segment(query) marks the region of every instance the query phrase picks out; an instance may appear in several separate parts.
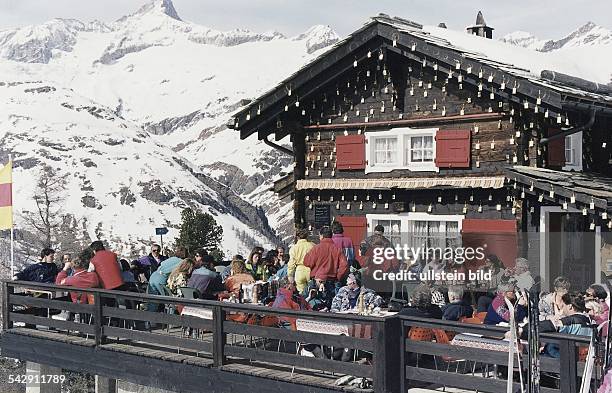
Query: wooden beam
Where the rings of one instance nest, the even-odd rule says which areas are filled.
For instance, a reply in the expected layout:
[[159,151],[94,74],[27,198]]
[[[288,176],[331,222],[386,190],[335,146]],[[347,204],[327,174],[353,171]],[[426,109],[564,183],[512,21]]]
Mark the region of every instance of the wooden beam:
[[7,281],[2,282],[2,293],[3,297],[2,302],[3,307],[2,310],[2,316],[3,318],[2,323],[3,331],[6,331],[14,326],[10,318],[10,312],[12,311],[12,307],[9,302],[10,298],[13,296],[14,288],[11,286],[9,286]]
[[37,298],[29,296],[21,296],[12,294],[10,297],[9,304],[14,305],[30,306],[42,308],[64,310],[76,313],[94,313],[95,305],[75,303],[65,301],[42,298]]
[[[448,386],[470,390],[474,390],[483,392],[502,393],[506,392],[507,381],[504,379],[498,379],[486,378],[475,376],[423,368],[408,366],[406,368],[406,378],[411,381],[420,381],[435,384],[441,384]],[[520,383],[513,383],[513,391],[520,390]]]
[[356,363],[309,357],[287,353],[235,346],[227,346],[226,351],[227,355],[247,359],[254,361],[261,361],[312,369],[325,371],[329,371],[369,378],[373,378],[373,366]]
[[[227,393],[249,391],[256,387],[257,392],[266,393],[284,392],[299,393],[327,393],[338,392],[334,387],[325,387],[302,382],[296,383],[288,379],[276,380],[262,376],[247,375],[203,365],[206,359],[167,353],[177,360],[140,356],[136,354],[122,352],[104,347],[94,348],[7,333],[2,334],[2,355],[47,364],[51,364],[67,369],[114,378],[156,388],[187,393],[199,393],[204,390],[209,393]],[[202,362],[195,365],[190,362],[194,359],[202,359]]]
[[305,126],[304,130],[321,130],[348,129],[361,127],[374,128],[413,125],[429,125],[447,123],[453,123],[459,121],[489,121],[500,120],[508,116],[506,113],[480,113],[478,114],[459,115],[447,116],[441,116],[425,118],[420,118],[396,120],[379,121],[373,122],[360,122],[337,124],[329,124]]
[[561,362],[560,379],[560,393],[577,393],[577,362],[578,360],[575,342],[571,340],[562,340],[559,344],[559,349]]
[[65,330],[78,331],[89,334],[94,334],[94,327],[88,324],[78,323],[70,321],[60,320],[27,314],[23,314],[14,312],[10,312],[9,317],[12,322],[22,322],[28,324],[44,326],[59,329]]
[[213,309],[214,326],[213,335],[213,349],[212,347],[214,367],[221,367],[226,361],[225,348],[227,336],[224,330],[224,323],[226,316],[225,312],[219,305]]
[[375,350],[373,354],[374,376],[374,392],[378,393],[399,392],[401,387],[400,379],[405,379],[404,370],[404,365],[397,360],[401,359],[400,352],[401,346],[397,343],[403,339],[403,332],[400,320],[395,318],[373,324],[373,338],[375,342]]
[[119,328],[110,326],[103,326],[103,332],[105,336],[116,337],[122,339],[126,339],[161,345],[193,350],[199,352],[212,353],[212,344],[209,342],[204,342],[200,340],[183,337],[179,337],[167,334],[150,333],[143,331]]
[[104,307],[103,309],[104,317],[112,317],[129,320],[133,320],[146,321],[154,323],[175,325],[205,330],[213,330],[213,322],[214,321],[192,316],[187,316],[164,313],[130,309],[122,309],[114,307]]
[[367,339],[344,336],[337,336],[299,331],[294,331],[286,329],[280,329],[276,327],[266,327],[226,321],[224,324],[224,328],[227,333],[233,333],[273,339],[279,339],[292,342],[306,342],[312,344],[316,344],[362,350],[371,352],[376,350],[372,339]]

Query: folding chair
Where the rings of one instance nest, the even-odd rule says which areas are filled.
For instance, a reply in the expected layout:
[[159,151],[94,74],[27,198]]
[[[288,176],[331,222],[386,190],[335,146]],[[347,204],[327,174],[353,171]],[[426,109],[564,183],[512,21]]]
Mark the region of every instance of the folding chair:
[[[447,332],[441,329],[432,329],[437,343],[442,344],[450,345],[450,340],[447,334]],[[441,356],[442,360],[447,363],[447,367],[446,372],[449,372],[451,362],[456,364],[456,369],[455,373],[458,373],[459,363],[464,363],[464,372],[465,370],[466,359],[456,359],[449,356]],[[446,385],[443,385],[443,391],[445,391]],[[436,367],[437,369],[437,364]]]
[[[434,336],[432,330],[428,328],[418,327],[419,326],[414,326],[409,329],[408,333],[408,337],[410,340],[417,341],[429,342],[433,341]],[[419,352],[416,355],[416,367],[418,367],[420,356]],[[434,363],[435,361],[435,355],[434,357]],[[436,367],[437,370],[437,364]]]
[[473,318],[475,318],[479,320],[481,324],[483,324],[487,314],[487,312],[476,312],[473,314]]
[[[483,321],[479,318],[475,316],[471,317],[463,317],[458,321],[460,322],[470,324],[482,325]],[[485,364],[485,369],[483,372],[483,377],[485,377],[485,372],[487,378],[489,374],[489,364]],[[474,361],[474,363],[472,369],[472,375],[474,375],[478,362]]]
[[178,289],[182,295],[183,298],[192,300],[199,299],[200,297],[200,293],[198,289],[189,287],[182,287]]

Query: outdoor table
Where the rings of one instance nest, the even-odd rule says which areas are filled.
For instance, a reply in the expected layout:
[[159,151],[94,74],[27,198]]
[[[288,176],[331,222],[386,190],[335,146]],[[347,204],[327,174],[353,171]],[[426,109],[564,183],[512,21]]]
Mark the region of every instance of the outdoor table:
[[[505,339],[499,339],[487,337],[480,335],[468,333],[460,333],[454,337],[450,344],[453,345],[469,347],[478,348],[502,352],[509,352],[509,341]],[[525,341],[521,340],[519,345],[524,345],[529,344]]]
[[191,306],[184,306],[181,315],[186,316],[191,316],[204,319],[211,320],[213,319],[213,309]]
[[[307,319],[302,319],[298,318],[296,321],[296,330],[322,334],[350,336],[360,338],[371,339],[372,337],[371,324],[354,323],[350,322],[346,323],[340,322],[318,321]],[[383,317],[397,314],[396,312],[382,311],[374,316],[378,316]],[[338,312],[341,314],[356,314],[356,310],[348,310],[350,311]]]
[[461,333],[456,335],[450,343],[451,345],[469,347],[501,352],[509,352],[509,341],[501,339],[487,338],[480,335],[471,334],[465,333]]
[[[67,292],[61,291],[56,291],[37,289],[30,289],[26,288],[23,290],[23,294],[28,295],[35,297],[45,297],[48,299],[54,299],[59,298],[65,296]],[[50,318],[50,308],[47,308],[47,318]]]
[[298,318],[296,321],[296,330],[301,331],[313,333],[325,334],[332,335],[339,335],[349,336],[350,328],[352,324],[347,324],[334,322],[322,321],[317,321],[309,319],[304,319]]

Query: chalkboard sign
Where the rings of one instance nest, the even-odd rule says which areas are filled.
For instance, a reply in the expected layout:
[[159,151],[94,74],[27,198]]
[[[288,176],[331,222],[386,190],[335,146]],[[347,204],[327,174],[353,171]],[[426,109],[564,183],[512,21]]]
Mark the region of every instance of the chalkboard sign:
[[315,228],[320,228],[324,226],[329,226],[331,223],[331,214],[329,205],[314,205],[314,224]]

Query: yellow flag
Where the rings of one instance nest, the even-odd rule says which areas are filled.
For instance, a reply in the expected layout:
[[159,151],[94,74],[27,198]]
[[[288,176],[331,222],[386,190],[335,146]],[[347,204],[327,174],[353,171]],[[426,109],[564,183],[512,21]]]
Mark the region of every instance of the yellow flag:
[[0,230],[11,229],[13,225],[12,204],[12,162],[10,162],[0,170]]

